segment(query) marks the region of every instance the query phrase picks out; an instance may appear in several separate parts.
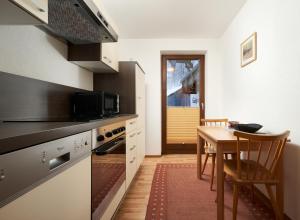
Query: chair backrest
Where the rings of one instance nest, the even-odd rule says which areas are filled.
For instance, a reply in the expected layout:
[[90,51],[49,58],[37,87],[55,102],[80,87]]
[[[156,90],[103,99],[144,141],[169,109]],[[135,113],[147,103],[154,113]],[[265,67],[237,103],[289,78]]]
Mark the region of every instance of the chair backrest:
[[227,126],[228,122],[228,119],[224,119],[226,118],[222,119],[201,119],[201,122],[206,126]]
[[[206,126],[227,126],[228,122],[228,119],[224,118],[225,119],[201,119],[202,124],[204,124]],[[205,140],[205,145],[207,146],[211,146],[211,144],[210,144],[206,141]]]
[[[248,180],[273,180],[276,176],[276,171],[278,163],[283,154],[284,150],[290,131],[286,131],[280,134],[276,135],[254,134],[237,131],[235,131],[234,134],[237,138],[237,167],[238,177]],[[244,154],[244,159],[248,161],[247,163],[247,167],[243,169],[243,174],[245,174],[245,169],[247,174],[242,176],[241,157],[241,152],[245,153]],[[242,149],[242,144],[244,145]],[[252,169],[254,165],[254,170]],[[248,162],[251,161],[251,164]],[[266,171],[268,172],[261,172]]]

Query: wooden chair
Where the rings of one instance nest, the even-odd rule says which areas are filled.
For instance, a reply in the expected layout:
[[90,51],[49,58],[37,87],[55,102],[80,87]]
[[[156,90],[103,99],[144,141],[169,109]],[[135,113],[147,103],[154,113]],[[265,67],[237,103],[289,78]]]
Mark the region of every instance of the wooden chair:
[[[256,184],[264,184],[268,194],[276,216],[276,219],[282,219],[277,202],[274,196],[271,186],[277,186],[279,181],[277,174],[278,163],[283,155],[285,145],[290,132],[288,131],[278,135],[271,135],[253,134],[235,131],[233,135],[237,136],[237,147],[236,151],[237,155],[236,160],[228,160],[224,161],[224,175],[228,175],[232,178],[234,186],[233,195],[233,220],[235,220],[237,215],[238,197],[240,185],[249,185],[253,187]],[[240,139],[246,139],[246,151],[240,151],[241,142]]]
[[[203,168],[201,172],[204,173],[207,162],[209,157],[213,158],[212,159],[212,165],[211,176],[210,184],[210,188],[211,192],[213,188],[214,172],[215,170],[216,156],[216,151],[215,147],[210,145],[209,143],[205,142],[204,148],[205,152],[205,158]],[[201,122],[206,126],[227,126],[228,122],[228,119],[201,119]],[[227,153],[225,155],[226,159],[228,158]]]

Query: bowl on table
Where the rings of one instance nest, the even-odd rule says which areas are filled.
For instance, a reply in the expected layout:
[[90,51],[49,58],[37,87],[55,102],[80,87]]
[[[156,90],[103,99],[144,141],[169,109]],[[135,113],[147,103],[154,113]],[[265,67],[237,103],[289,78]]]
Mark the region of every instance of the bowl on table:
[[263,126],[259,124],[251,123],[247,124],[235,124],[233,128],[236,130],[249,133],[254,133],[261,129]]
[[229,128],[233,128],[238,124],[240,123],[237,121],[228,121],[228,126]]

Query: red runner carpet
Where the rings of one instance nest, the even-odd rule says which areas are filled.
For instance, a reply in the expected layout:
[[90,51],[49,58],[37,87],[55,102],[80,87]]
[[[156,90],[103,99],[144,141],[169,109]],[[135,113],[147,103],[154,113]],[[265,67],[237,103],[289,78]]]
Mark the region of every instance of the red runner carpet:
[[[156,168],[152,184],[150,196],[147,209],[146,220],[212,220],[217,219],[217,204],[215,203],[216,195],[216,191],[210,191],[209,188],[210,176],[205,174],[203,180],[199,180],[196,175],[196,164],[158,164]],[[245,220],[252,219],[257,219],[261,220],[266,219],[275,219],[272,211],[256,198],[252,199],[250,191],[244,188],[240,193],[238,208],[238,214],[237,219]],[[232,183],[227,179],[225,182],[225,212],[225,219],[232,219]],[[205,173],[210,173],[210,166],[207,166]]]

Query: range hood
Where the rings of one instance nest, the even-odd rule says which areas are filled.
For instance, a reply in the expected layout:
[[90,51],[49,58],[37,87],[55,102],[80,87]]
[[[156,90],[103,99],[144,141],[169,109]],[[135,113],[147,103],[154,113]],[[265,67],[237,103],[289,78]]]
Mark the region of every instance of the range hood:
[[118,40],[118,36],[111,26],[108,23],[92,0],[48,0],[48,24],[44,26],[46,29],[56,36],[64,39],[73,44],[86,44],[106,42],[115,42]]

